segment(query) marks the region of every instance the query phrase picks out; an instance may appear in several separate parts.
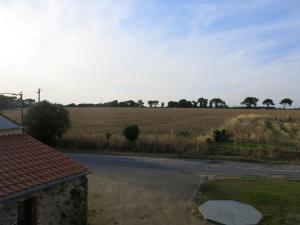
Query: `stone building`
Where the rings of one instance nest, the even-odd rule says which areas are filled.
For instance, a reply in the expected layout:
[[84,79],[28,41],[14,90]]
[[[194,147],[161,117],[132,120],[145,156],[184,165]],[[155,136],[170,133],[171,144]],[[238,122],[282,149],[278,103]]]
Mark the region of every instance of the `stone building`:
[[48,146],[42,143],[28,135],[22,133],[21,127],[15,124],[0,114],[0,225],[87,225],[87,168],[70,159]]

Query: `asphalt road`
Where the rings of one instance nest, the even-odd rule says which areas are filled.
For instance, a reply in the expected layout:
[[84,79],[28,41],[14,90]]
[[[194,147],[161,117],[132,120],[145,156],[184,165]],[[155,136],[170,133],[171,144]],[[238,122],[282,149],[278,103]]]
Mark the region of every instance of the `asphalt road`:
[[68,156],[80,162],[88,167],[91,171],[89,193],[90,208],[93,214],[90,214],[91,224],[100,225],[118,224],[127,225],[151,225],[155,224],[160,225],[168,224],[179,225],[196,225],[204,224],[200,216],[190,212],[188,204],[203,179],[204,175],[229,176],[251,176],[274,177],[286,177],[290,179],[300,179],[300,165],[261,164],[227,161],[193,160],[141,157],[118,156],[85,154],[65,154]]
[[89,167],[92,171],[101,169],[104,172],[110,173],[116,170],[124,171],[133,169],[142,172],[154,171],[159,172],[166,173],[189,174],[203,175],[204,174],[208,175],[241,176],[260,176],[264,177],[281,176],[293,179],[300,179],[300,165],[274,164],[268,164],[254,163],[230,161],[204,160],[170,159],[166,158],[139,157],[125,156],[98,155],[92,154],[78,154],[68,153],[67,155]]

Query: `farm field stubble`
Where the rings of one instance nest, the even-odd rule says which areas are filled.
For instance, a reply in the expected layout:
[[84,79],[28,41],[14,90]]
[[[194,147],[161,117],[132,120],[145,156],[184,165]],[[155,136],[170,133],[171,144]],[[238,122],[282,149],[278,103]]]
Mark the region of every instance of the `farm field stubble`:
[[271,110],[235,109],[197,109],[165,108],[69,108],[70,115],[72,123],[72,127],[66,134],[67,137],[80,134],[91,135],[104,134],[107,132],[117,135],[121,134],[125,126],[132,124],[136,124],[140,127],[141,135],[154,135],[177,134],[181,132],[188,132],[192,135],[201,135],[205,134],[210,130],[219,127],[227,120],[236,116],[244,114],[255,114],[268,115],[280,118],[292,117],[294,119],[300,120],[300,110]]
[[[111,108],[83,107],[81,108],[68,108],[71,120],[71,127],[64,136],[69,137],[82,134],[87,135],[95,135],[104,134],[107,132],[117,135],[121,134],[123,129],[128,125],[133,124],[138,125],[141,131],[141,135],[155,135],[176,134],[182,132],[188,132],[193,135],[201,135],[205,134],[210,130],[218,127],[224,124],[225,121],[236,116],[246,114],[250,114],[267,115],[282,118],[290,117],[294,119],[300,120],[300,110],[287,110],[273,109],[269,110],[259,109],[213,109],[209,108],[205,109],[196,108],[117,108],[119,107]],[[14,111],[12,112],[5,112],[5,114],[14,120],[20,120],[18,111]]]

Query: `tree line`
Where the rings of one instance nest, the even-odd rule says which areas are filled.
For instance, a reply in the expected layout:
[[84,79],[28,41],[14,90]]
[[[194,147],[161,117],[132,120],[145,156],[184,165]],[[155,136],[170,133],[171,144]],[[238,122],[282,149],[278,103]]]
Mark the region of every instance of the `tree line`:
[[[178,101],[170,101],[166,104],[157,100],[151,100],[147,101],[147,106],[142,100],[134,101],[135,100],[121,101],[115,100],[107,102],[95,104],[91,103],[82,103],[78,104],[72,103],[64,106],[71,107],[148,107],[153,108],[157,107],[178,108],[229,108],[225,101],[220,98],[215,98],[209,99],[202,97],[195,100],[189,101],[191,100],[182,99]],[[20,99],[14,96],[12,97],[8,96],[0,95],[0,110],[4,110],[18,108],[20,107]],[[241,102],[242,108],[258,108],[259,99],[256,97],[247,97]],[[264,108],[275,108],[275,104],[273,100],[269,98],[262,100],[262,104]],[[284,109],[288,106],[292,106],[293,100],[289,98],[283,98],[279,103]],[[27,107],[35,104],[35,100],[30,98],[23,100],[23,106]],[[237,107],[229,107],[232,108],[239,108]]]
[[[246,97],[241,103],[241,105],[245,105],[248,108],[256,108],[259,101],[259,99],[255,97]],[[278,103],[284,107],[282,108],[286,108],[286,106],[292,106],[293,102],[293,100],[289,98],[284,98]],[[273,100],[269,98],[266,99],[262,101],[262,106],[263,104],[266,108],[270,108],[273,107],[274,109],[275,104]]]
[[[229,107],[224,100],[220,98],[216,98],[208,99],[202,97],[198,99],[190,101],[191,100],[182,99],[178,101],[169,101],[166,106],[164,102],[160,102],[157,100],[151,100],[147,101],[148,107],[153,108],[157,107],[178,108],[241,108],[241,107]],[[136,103],[134,100],[122,101],[114,100],[114,101],[102,103],[94,104],[90,104],[84,103],[78,104],[72,103],[65,106],[69,107],[147,107],[143,101],[139,99]],[[246,97],[241,103],[242,109],[243,108],[258,108],[259,99],[255,97]],[[273,100],[269,98],[262,100],[262,104],[264,108],[275,108],[275,104]],[[293,100],[289,98],[284,98],[278,103],[285,108],[288,106],[292,106]]]
[[[219,98],[214,98],[209,101],[209,100],[204,98],[200,98],[196,101],[191,101],[184,99],[179,100],[178,102],[174,101],[169,101],[166,106],[164,102],[160,102],[157,100],[151,100],[147,101],[148,107],[152,108],[153,107],[158,107],[179,108],[206,108],[208,107],[223,108],[227,107],[226,102]],[[143,101],[139,99],[136,103],[134,100],[122,101],[121,101],[116,100],[108,102],[95,104],[89,103],[82,103],[78,104],[72,103],[65,106],[69,107],[147,107]]]
[[179,100],[178,102],[174,101],[169,101],[167,107],[170,108],[224,108],[228,107],[225,101],[219,98],[214,98],[210,100],[202,97],[195,101],[196,100],[191,101],[184,99]]
[[[11,109],[19,108],[21,104],[21,103],[20,99],[15,96],[10,96],[0,95],[0,110],[4,110]],[[23,107],[27,107],[33,105],[35,102],[35,100],[30,98],[23,100]]]

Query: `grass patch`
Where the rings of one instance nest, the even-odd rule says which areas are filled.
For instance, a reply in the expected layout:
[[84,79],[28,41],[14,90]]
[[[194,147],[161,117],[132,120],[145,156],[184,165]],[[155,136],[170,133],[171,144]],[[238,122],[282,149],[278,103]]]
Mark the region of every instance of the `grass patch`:
[[261,223],[263,225],[291,225],[300,224],[300,181],[293,181],[277,179],[269,179],[245,177],[239,178],[230,178],[211,180],[202,185],[199,193],[196,199],[197,203],[201,204],[208,200],[230,200],[228,199],[239,201],[250,204],[257,208],[262,213],[264,217]]
[[300,151],[294,147],[288,147],[290,146],[283,147],[273,144],[253,143],[245,141],[246,142],[240,142],[230,141],[232,142],[216,143],[211,143],[209,146],[209,151],[211,155],[220,156],[238,157],[246,160],[265,161],[276,161],[289,162],[295,160],[300,160]]

